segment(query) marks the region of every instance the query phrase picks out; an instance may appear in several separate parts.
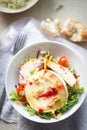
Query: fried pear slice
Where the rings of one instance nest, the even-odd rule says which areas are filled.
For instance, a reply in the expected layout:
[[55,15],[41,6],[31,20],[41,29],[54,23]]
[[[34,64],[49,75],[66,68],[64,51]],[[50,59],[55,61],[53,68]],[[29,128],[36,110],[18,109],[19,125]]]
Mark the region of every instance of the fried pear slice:
[[26,83],[27,80],[29,80],[33,73],[34,73],[42,68],[43,68],[43,62],[41,60],[37,59],[34,59],[30,60],[26,62],[22,65],[21,66],[19,70],[19,79],[20,83],[23,83],[21,82]]
[[68,68],[53,62],[48,61],[47,64],[47,66],[61,76],[66,82],[69,86],[73,87],[74,86],[76,82],[76,78],[74,76]]

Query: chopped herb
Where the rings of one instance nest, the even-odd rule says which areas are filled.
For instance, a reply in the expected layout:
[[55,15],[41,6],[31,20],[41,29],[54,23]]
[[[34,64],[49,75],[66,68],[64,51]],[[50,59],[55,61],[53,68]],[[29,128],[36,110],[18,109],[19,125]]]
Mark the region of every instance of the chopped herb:
[[35,70],[33,70],[29,72],[31,73],[29,74],[33,75],[35,72]]

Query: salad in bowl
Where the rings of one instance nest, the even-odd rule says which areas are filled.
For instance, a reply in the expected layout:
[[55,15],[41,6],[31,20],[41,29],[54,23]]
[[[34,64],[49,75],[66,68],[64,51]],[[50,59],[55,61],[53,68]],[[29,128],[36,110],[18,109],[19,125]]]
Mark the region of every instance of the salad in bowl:
[[13,13],[11,14],[15,13],[19,13],[29,9],[30,8],[35,5],[38,1],[39,0],[0,0],[0,12],[9,13]]
[[[25,48],[18,53],[14,58],[10,64],[7,71],[6,78],[6,90],[9,98],[12,104],[17,111],[25,117],[31,120],[38,122],[47,123],[59,121],[66,118],[75,112],[80,106],[84,100],[86,92],[85,91],[84,83],[80,83],[82,79],[80,80],[81,76],[80,74],[84,75],[84,71],[79,73],[78,72],[79,69],[77,70],[74,68],[80,68],[78,66],[80,62],[78,56],[76,58],[76,54],[74,54],[72,50],[61,44],[57,43],[53,43],[49,42],[51,43],[41,43],[35,44]],[[57,50],[60,48],[61,51],[55,54],[55,51],[53,51],[56,46],[58,46]],[[77,61],[72,62],[72,57],[78,59]],[[11,79],[7,76],[11,74],[12,78]],[[49,45],[53,46],[54,47],[50,49]],[[66,54],[69,54],[69,49],[72,54],[68,55]]]

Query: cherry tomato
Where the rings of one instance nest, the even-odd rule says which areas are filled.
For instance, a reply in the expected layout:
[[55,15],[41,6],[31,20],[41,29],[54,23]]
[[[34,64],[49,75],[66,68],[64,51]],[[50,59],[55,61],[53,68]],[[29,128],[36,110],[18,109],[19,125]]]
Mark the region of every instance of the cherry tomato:
[[58,63],[59,64],[65,67],[67,67],[68,63],[66,56],[63,56],[59,58]]
[[20,100],[25,101],[26,100],[24,92],[24,89],[26,84],[24,83],[20,83],[22,84],[18,84],[17,89],[17,93],[20,99]]

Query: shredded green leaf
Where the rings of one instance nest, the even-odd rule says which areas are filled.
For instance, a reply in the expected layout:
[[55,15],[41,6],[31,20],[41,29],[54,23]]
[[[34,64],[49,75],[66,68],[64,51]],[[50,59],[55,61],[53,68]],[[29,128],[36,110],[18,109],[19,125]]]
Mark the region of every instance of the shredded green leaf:
[[79,88],[78,86],[73,86],[75,87],[68,87],[68,91],[69,97],[68,95],[68,100],[64,106],[59,110],[57,111],[63,113],[67,111],[69,109],[75,104],[77,103],[79,98],[82,93],[83,93],[84,89],[83,87]]
[[49,120],[52,118],[52,114],[50,113],[41,113],[37,112],[29,105],[27,105],[26,110],[29,112],[30,116],[34,116],[36,113],[39,117]]
[[37,112],[29,105],[27,105],[26,110],[29,112],[30,116],[35,116],[33,115]]
[[50,120],[52,118],[52,114],[50,113],[39,113],[38,111],[37,115],[42,118],[45,119]]
[[10,100],[17,101],[15,100],[19,100],[19,98],[16,91],[12,91],[10,94]]
[[29,0],[1,0],[0,3],[2,6],[13,9],[18,9],[24,7]]

